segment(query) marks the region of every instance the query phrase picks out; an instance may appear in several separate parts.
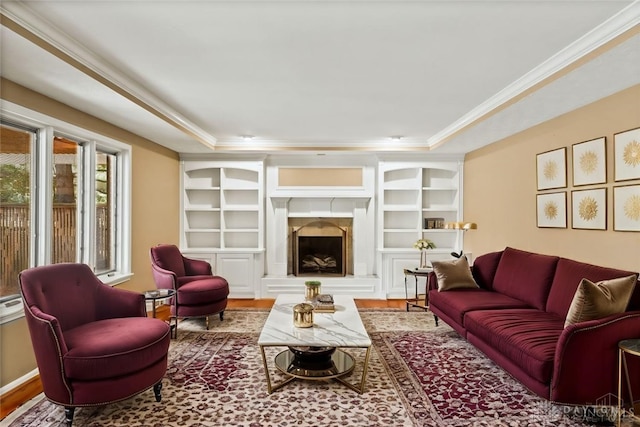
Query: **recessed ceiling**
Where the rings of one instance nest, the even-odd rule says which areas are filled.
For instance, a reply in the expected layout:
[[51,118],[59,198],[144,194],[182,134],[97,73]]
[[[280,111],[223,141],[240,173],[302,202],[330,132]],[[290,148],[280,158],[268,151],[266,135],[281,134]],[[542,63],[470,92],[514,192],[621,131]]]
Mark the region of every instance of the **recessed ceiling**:
[[[50,1],[3,1],[1,76],[180,152],[209,152],[215,150],[326,149],[330,150],[369,149],[383,150],[414,149],[464,153],[640,82],[640,38],[638,34],[638,1],[569,1],[313,1]],[[248,142],[241,137],[246,135],[256,136]]]

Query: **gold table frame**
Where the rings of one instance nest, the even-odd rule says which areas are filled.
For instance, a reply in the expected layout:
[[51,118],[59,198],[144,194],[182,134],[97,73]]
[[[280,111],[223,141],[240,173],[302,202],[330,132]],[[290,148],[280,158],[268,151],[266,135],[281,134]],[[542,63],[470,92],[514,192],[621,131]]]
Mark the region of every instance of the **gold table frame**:
[[[260,347],[267,384],[267,392],[270,394],[280,388],[296,379],[320,381],[321,380],[334,379],[339,382],[360,394],[364,394],[367,373],[371,350],[371,346],[361,347],[362,346],[344,347],[337,348],[336,353],[340,352],[351,358],[353,362],[353,367],[342,372],[320,376],[303,375],[293,374],[278,367],[274,359],[275,369],[290,377],[278,383],[272,383],[267,356],[265,352],[265,347],[284,347],[284,345],[260,345]],[[359,385],[356,385],[343,378],[353,372],[357,364],[355,357],[348,353],[340,349],[344,348],[355,348],[366,349],[365,359],[363,365],[363,370]]]

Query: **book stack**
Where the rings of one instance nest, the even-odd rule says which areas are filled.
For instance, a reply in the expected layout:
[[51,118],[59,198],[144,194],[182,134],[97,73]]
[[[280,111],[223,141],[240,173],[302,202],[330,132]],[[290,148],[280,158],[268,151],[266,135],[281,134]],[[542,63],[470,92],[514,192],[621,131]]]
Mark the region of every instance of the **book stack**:
[[329,294],[321,294],[316,297],[314,304],[314,312],[323,313],[331,313],[335,312],[335,307],[334,303],[333,296]]

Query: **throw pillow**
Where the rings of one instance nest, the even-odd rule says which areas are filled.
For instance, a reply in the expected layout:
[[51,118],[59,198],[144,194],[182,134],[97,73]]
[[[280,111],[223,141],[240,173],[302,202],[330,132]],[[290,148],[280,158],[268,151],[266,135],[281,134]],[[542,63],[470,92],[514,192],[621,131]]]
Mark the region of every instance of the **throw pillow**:
[[565,327],[569,325],[589,320],[593,320],[605,317],[609,315],[624,312],[626,309],[634,289],[636,281],[636,275],[607,280],[594,283],[587,279],[582,279],[575,293],[565,321]]
[[454,289],[469,288],[479,288],[473,277],[466,257],[463,256],[455,260],[449,261],[432,261],[432,266],[438,282],[438,291],[445,291]]

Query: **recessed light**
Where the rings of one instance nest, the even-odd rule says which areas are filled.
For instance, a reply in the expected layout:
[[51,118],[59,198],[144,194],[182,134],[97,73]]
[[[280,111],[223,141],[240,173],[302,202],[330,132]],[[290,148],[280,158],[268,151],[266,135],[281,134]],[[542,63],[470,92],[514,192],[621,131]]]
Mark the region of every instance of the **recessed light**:
[[394,141],[399,141],[403,139],[403,137],[401,136],[391,136],[390,139]]
[[242,139],[245,141],[249,141],[253,139],[255,137],[252,135],[242,135]]

